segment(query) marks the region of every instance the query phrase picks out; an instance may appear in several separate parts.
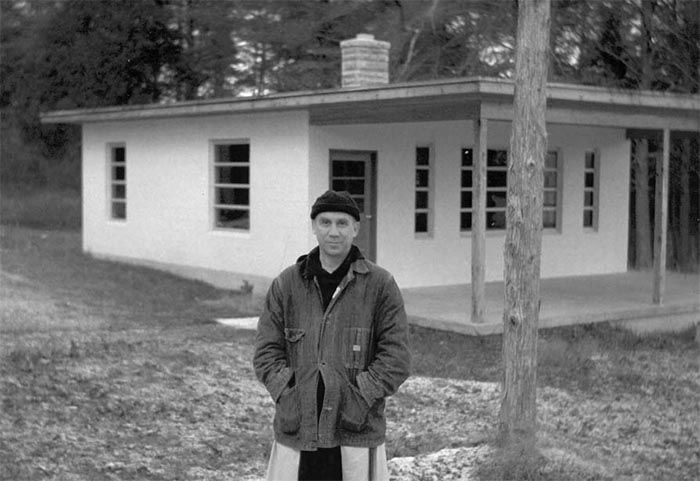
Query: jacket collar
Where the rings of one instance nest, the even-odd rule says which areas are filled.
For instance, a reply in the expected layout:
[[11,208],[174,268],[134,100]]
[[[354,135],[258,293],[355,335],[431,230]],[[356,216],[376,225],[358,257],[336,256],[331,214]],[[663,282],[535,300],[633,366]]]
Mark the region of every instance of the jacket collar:
[[[309,258],[313,255],[318,255],[319,247],[316,247],[307,254],[300,256],[296,262],[300,269],[303,278],[308,279],[314,277],[309,268]],[[357,253],[357,258],[350,266],[350,270],[358,274],[365,274],[369,272],[369,268],[368,263],[364,256],[357,246],[353,245],[351,249],[356,249]]]

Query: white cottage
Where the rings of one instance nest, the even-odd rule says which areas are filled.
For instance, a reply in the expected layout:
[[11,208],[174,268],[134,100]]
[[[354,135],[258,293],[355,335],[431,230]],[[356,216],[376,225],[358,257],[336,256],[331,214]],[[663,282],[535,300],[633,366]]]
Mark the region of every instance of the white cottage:
[[[260,293],[282,269],[315,245],[308,213],[315,198],[329,188],[351,191],[364,212],[359,243],[365,254],[391,271],[402,288],[470,283],[472,262],[482,266],[486,281],[503,279],[506,171],[512,117],[513,83],[505,79],[471,78],[399,84],[388,84],[388,44],[364,35],[344,43],[343,87],[331,90],[277,94],[258,98],[232,98],[153,105],[50,112],[42,117],[44,122],[82,124],[83,250],[96,256],[154,266],[233,288],[249,283]],[[548,85],[548,153],[545,167],[544,214],[541,275],[551,277],[626,272],[629,205],[630,137],[640,130],[662,131],[667,146],[671,131],[699,131],[700,101],[697,96],[640,91],[620,91],[566,84]],[[486,151],[486,205],[476,205],[472,197],[478,151]],[[473,209],[483,209],[487,224],[482,228],[471,224]],[[485,236],[485,251],[472,250],[472,236]]]

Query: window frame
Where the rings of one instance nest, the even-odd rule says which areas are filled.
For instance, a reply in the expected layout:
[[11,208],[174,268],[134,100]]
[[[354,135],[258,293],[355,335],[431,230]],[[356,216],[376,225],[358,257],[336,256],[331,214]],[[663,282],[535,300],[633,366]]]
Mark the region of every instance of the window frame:
[[[583,188],[582,211],[582,228],[586,231],[597,232],[599,229],[600,195],[600,150],[597,148],[589,149],[584,152]],[[594,185],[591,187],[586,187],[586,175],[592,172]],[[592,225],[585,225],[585,213],[592,210]],[[588,154],[593,154],[594,158],[594,165],[592,169],[586,166]],[[586,206],[586,194],[590,192],[593,196],[593,206]]]
[[[561,233],[563,220],[563,191],[564,187],[563,183],[564,175],[564,163],[560,147],[546,150],[546,155],[553,153],[556,155],[557,162],[556,173],[557,185],[555,189],[556,193],[556,204],[554,208],[555,214],[555,227],[544,227],[544,212],[545,208],[544,203],[544,193],[548,187],[543,187],[543,233]],[[547,171],[545,158],[545,164],[543,172],[543,177]]]
[[[415,145],[413,150],[414,156],[414,174],[413,207],[413,233],[416,238],[431,238],[434,233],[434,199],[435,191],[434,187],[435,179],[434,164],[435,160],[435,149],[433,143],[420,143]],[[427,165],[418,165],[418,149],[427,148],[429,152]],[[425,214],[427,218],[426,221],[426,231],[416,231],[417,224],[416,219],[419,214]],[[428,179],[428,185],[419,187],[415,181],[417,179],[419,171],[427,171]],[[417,207],[417,196],[418,192],[426,192],[428,197],[427,202],[427,207]]]
[[[125,223],[128,217],[127,210],[128,201],[127,190],[127,151],[125,142],[110,142],[106,144],[107,176],[107,193],[106,197],[107,201],[106,212],[109,220],[115,222]],[[124,197],[115,197],[114,193],[117,186],[122,186],[124,190]],[[117,162],[115,159],[117,149],[123,149],[123,162]],[[115,173],[117,167],[123,167],[123,179],[117,179]],[[123,215],[117,215],[115,212],[115,204],[123,205]]]
[[[468,236],[472,234],[472,227],[463,230],[461,222],[461,215],[464,213],[473,213],[474,206],[472,197],[472,208],[463,208],[461,196],[465,192],[470,192],[473,197],[473,180],[475,160],[475,155],[473,147],[465,147],[460,147],[459,162],[460,167],[459,226],[460,234]],[[546,150],[547,154],[554,153],[557,159],[556,176],[557,182],[556,193],[555,219],[556,224],[555,227],[542,227],[544,233],[561,233],[561,229],[563,218],[563,172],[564,164],[560,148],[555,148]],[[485,186],[487,198],[490,191],[502,191],[503,187],[491,188],[489,190],[488,179],[489,172],[505,172],[507,176],[508,164],[504,167],[488,166],[488,151],[501,152],[505,152],[508,159],[510,155],[510,150],[506,148],[501,148],[495,147],[487,149],[486,181],[487,185]],[[472,187],[466,187],[462,186],[462,173],[465,171],[472,171]],[[472,162],[471,166],[466,166],[462,165],[462,155],[465,150],[470,150],[472,153]],[[489,228],[487,224],[485,227],[487,235],[505,233],[505,228]],[[485,213],[494,212],[506,212],[507,205],[503,207],[485,207]],[[543,182],[544,184],[544,173],[548,170],[543,166]],[[544,190],[543,191],[543,214],[545,209],[544,202]],[[507,200],[507,182],[505,188]],[[547,189],[544,185],[543,189]]]
[[[252,151],[250,139],[246,138],[234,138],[232,139],[214,139],[210,140],[210,185],[209,189],[210,199],[209,207],[210,217],[210,225],[211,229],[218,232],[233,233],[250,233],[252,226],[251,191],[251,157]],[[220,146],[228,146],[230,145],[246,145],[248,148],[248,157],[246,162],[219,162],[217,159],[217,148]],[[234,167],[241,167],[246,166],[248,170],[248,184],[239,183],[217,182],[217,168]],[[219,225],[218,220],[218,210],[236,210],[248,212],[247,227],[225,226]],[[219,190],[223,188],[234,189],[246,189],[248,192],[248,205],[236,203],[225,204],[217,202]]]

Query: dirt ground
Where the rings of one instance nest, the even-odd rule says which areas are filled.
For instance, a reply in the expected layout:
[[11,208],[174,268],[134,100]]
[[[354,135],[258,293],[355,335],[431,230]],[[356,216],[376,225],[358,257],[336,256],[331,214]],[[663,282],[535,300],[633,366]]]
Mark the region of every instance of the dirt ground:
[[[254,377],[251,365],[253,332],[217,325],[211,319],[256,314],[257,300],[151,270],[97,260],[81,254],[78,233],[1,228],[0,323],[0,480],[249,480],[262,478],[271,441],[272,401]],[[690,334],[641,338],[603,325],[546,331],[541,335],[538,401],[539,447],[546,461],[532,479],[691,480],[700,472],[700,396],[699,351]],[[478,467],[497,463],[498,455],[491,443],[500,401],[500,338],[470,338],[412,327],[414,375],[388,403],[389,433],[387,445],[393,479],[486,479]]]

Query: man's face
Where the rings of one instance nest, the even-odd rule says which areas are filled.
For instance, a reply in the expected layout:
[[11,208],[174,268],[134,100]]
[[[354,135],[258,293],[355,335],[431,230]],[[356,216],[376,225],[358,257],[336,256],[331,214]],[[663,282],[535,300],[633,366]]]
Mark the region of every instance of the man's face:
[[342,212],[321,212],[315,218],[312,223],[313,232],[317,239],[321,253],[327,256],[341,261],[345,259],[350,250],[354,239],[357,235],[359,231],[359,223],[349,214]]

